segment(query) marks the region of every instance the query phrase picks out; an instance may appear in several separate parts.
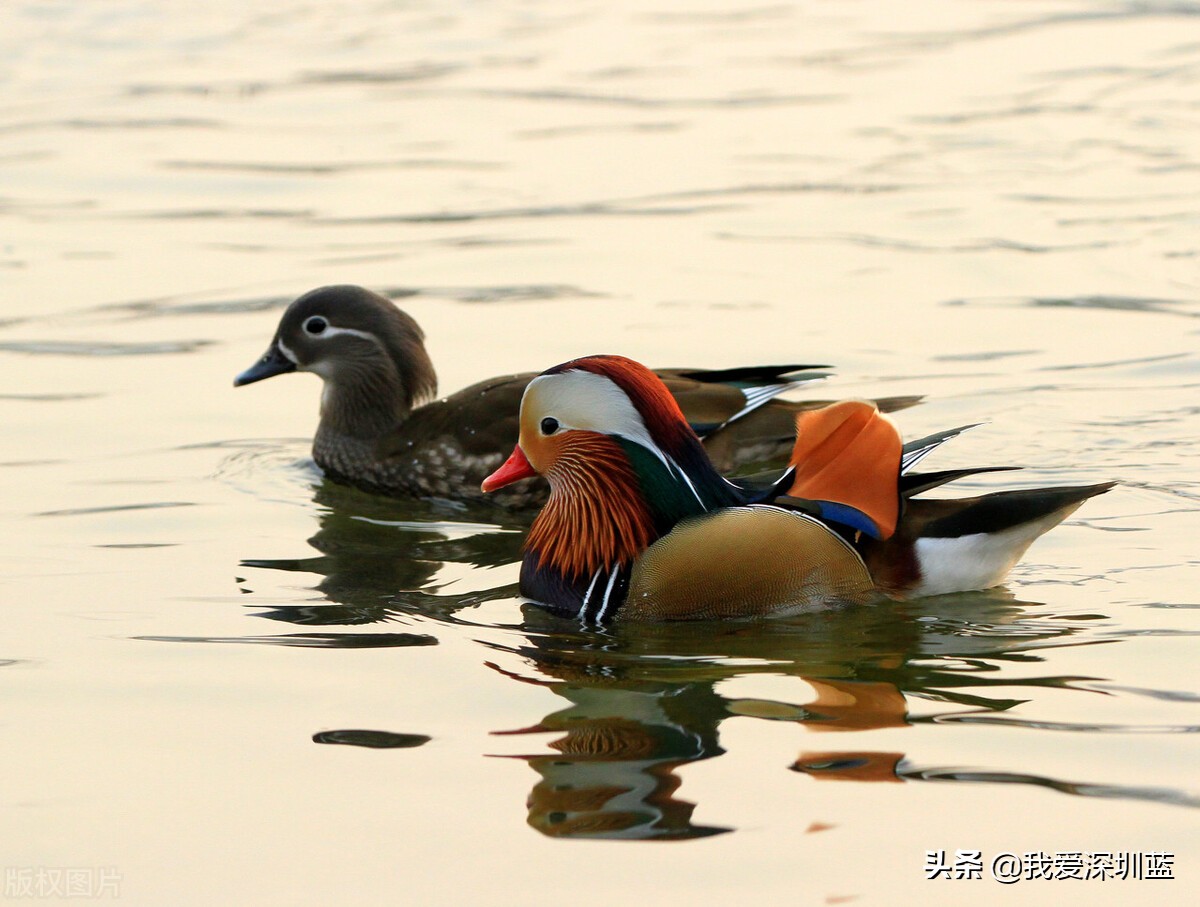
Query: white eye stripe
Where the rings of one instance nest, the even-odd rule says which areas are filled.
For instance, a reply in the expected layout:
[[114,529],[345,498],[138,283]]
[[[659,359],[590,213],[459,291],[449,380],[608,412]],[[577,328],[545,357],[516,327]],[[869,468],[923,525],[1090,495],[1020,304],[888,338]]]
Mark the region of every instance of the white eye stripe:
[[[333,379],[335,370],[334,365],[328,358],[319,355],[312,361],[307,364],[303,364],[298,356],[281,338],[276,338],[276,344],[281,354],[291,362],[299,370],[313,372],[327,379]],[[341,328],[330,325],[326,322],[327,326],[322,333],[314,335],[305,331],[305,336],[311,341],[320,341],[332,336],[344,335],[355,336],[372,342],[381,349],[385,349],[381,340],[373,333],[350,328]]]
[[537,377],[532,380],[526,390],[522,409],[527,406],[536,407],[543,417],[553,417],[559,422],[559,431],[574,429],[621,435],[637,442],[663,456],[651,438],[642,418],[624,391],[608,378],[588,372],[576,370]]
[[339,336],[353,336],[368,340],[377,344],[381,344],[379,338],[375,335],[369,332],[351,328],[341,328],[327,323],[326,328],[321,332],[312,336],[316,339],[321,340],[332,337]]

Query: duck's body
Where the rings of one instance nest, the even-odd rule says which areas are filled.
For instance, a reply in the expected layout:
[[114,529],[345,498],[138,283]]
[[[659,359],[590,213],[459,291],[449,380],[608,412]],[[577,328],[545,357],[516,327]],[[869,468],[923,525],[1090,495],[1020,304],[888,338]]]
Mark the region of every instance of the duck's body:
[[[729,619],[790,615],[837,605],[864,603],[875,596],[875,586],[865,564],[847,541],[817,519],[793,510],[762,504],[727,507],[701,517],[685,520],[645,550],[634,564],[620,617],[629,620]],[[584,617],[603,621],[606,613],[599,611]],[[803,552],[802,556],[771,557],[782,552]]]
[[[265,356],[235,379],[236,387],[292,371],[313,371],[324,380],[320,422],[313,443],[313,458],[331,479],[382,494],[481,501],[480,480],[500,465],[516,431],[520,400],[534,372],[488,379],[438,401],[436,376],[418,324],[386,298],[357,286],[334,286],[317,289],[298,298],[286,310]],[[731,474],[778,467],[790,451],[795,412],[822,404],[786,402],[774,399],[778,393],[821,375],[813,366],[786,365],[713,370],[665,369],[657,372],[722,473]],[[533,508],[545,503],[547,492],[543,483],[523,483],[493,497],[490,502],[509,508]],[[881,403],[894,409],[912,403],[914,398],[895,398]]]
[[[476,476],[485,475],[502,460],[502,434],[512,432],[511,420],[506,419],[472,428],[461,420],[473,410],[485,411],[494,405],[500,412],[511,405],[530,376],[515,375],[494,378],[469,387],[449,397],[427,402],[397,416],[392,424],[378,431],[363,432],[329,415],[343,409],[338,399],[323,399],[322,417],[313,441],[313,458],[330,479],[372,492],[401,497],[431,497],[458,500],[478,500],[471,483]],[[530,482],[511,490],[498,504],[508,507],[533,507],[545,499],[545,490]]]
[[1108,485],[1006,492],[960,501],[908,500],[916,493],[981,470],[961,470],[917,476],[906,471],[956,430],[903,446],[895,427],[870,403],[850,402],[800,414],[790,468],[776,485],[755,493],[724,479],[714,467],[671,396],[648,369],[621,357],[595,356],[551,368],[529,384],[521,405],[520,439],[509,460],[482,484],[490,492],[538,472],[550,480],[550,498],[531,528],[522,564],[520,587],[525,596],[553,610],[587,620],[638,619],[649,620],[777,616],[884,596],[901,597],[985,588],[998,583],[1033,540]]

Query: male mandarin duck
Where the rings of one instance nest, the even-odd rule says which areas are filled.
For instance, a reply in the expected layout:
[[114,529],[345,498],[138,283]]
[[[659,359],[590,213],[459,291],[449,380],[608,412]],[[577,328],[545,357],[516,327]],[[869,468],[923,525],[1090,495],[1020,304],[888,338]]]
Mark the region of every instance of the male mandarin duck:
[[551,491],[527,538],[520,577],[521,594],[551,610],[589,621],[729,618],[788,615],[840,602],[857,603],[883,596],[901,598],[987,588],[999,583],[1036,537],[1063,520],[1088,498],[1107,490],[1113,483],[1065,488],[1006,491],[953,501],[912,499],[912,495],[964,476],[997,468],[963,469],[918,475],[908,472],[925,454],[962,430],[956,429],[903,445],[894,424],[871,403],[850,401],[799,413],[790,467],[772,487],[753,492],[724,478],[712,464],[674,399],[649,369],[621,356],[592,356],[553,367],[528,383],[521,403],[519,441],[508,460],[482,483],[486,493],[538,472],[548,479]]
[[[297,370],[318,374],[324,381],[320,423],[313,442],[313,458],[331,479],[383,494],[481,501],[480,480],[500,464],[514,435],[520,398],[533,373],[492,378],[435,402],[437,380],[419,325],[387,298],[357,286],[329,286],[302,295],[288,307],[264,356],[234,379],[235,387]],[[710,370],[671,369],[658,372],[719,469],[726,473],[770,466],[788,456],[796,410],[822,404],[785,402],[774,398],[781,392],[820,375],[815,366],[786,365]],[[535,508],[546,500],[545,484],[524,483],[492,501],[509,508]],[[887,409],[910,405],[916,399],[900,397],[879,402]]]

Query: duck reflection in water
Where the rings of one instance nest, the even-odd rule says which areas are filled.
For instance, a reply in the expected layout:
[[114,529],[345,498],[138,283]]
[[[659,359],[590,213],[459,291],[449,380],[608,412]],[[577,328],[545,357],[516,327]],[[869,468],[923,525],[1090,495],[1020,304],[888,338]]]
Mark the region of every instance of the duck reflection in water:
[[[1071,688],[1079,677],[1013,677],[1007,666],[1040,663],[1039,646],[1085,644],[1069,640],[1089,619],[1047,617],[999,589],[819,613],[772,621],[619,625],[592,630],[528,604],[520,627],[506,628],[521,640],[506,647],[492,644],[501,674],[547,688],[567,704],[529,727],[496,732],[508,735],[559,733],[549,751],[521,756],[540,776],[529,797],[529,824],[547,835],[578,838],[685,839],[732,831],[732,827],[693,823],[694,804],[680,796],[681,767],[725,754],[718,737],[721,722],[734,717],[795,723],[807,734],[861,733],[935,721],[1023,721],[1000,714],[1052,688]],[[517,562],[523,535],[521,522],[497,524],[496,516],[427,502],[397,502],[324,482],[315,491],[321,528],[308,542],[320,553],[309,558],[242,561],[245,566],[319,575],[316,601],[261,610],[255,616],[310,627],[328,628],[317,642],[323,647],[413,645],[412,634],[366,632],[371,625],[415,618],[422,623],[421,644],[437,644],[437,623],[466,623],[480,602],[517,597],[513,585],[461,595],[438,587],[438,575],[447,565],[494,566]],[[944,781],[1033,785],[1066,793],[1178,803],[1187,799],[1177,791],[1098,785],[1014,772],[915,765],[908,753],[857,745],[836,746],[807,743],[779,764],[812,780],[856,782]],[[730,697],[725,682],[757,674],[790,676],[806,682],[810,694],[799,703]],[[912,700],[936,703],[941,715],[913,717],[908,710]],[[295,645],[294,635],[252,640]]]
[[[626,625],[604,631],[584,632],[533,607],[526,608],[527,645],[492,647],[524,662],[516,670],[488,663],[503,675],[548,689],[569,703],[530,727],[495,732],[500,736],[560,733],[545,753],[519,755],[540,777],[528,797],[528,824],[549,837],[686,840],[734,830],[729,827],[693,823],[695,804],[679,796],[682,766],[724,755],[718,736],[721,722],[735,717],[796,723],[807,732],[851,733],[910,726],[907,695],[927,696],[983,712],[1002,711],[1022,701],[986,696],[987,685],[1067,686],[1070,678],[999,680],[917,659],[935,649],[939,656],[974,660],[1000,654],[1020,660],[1022,645],[1072,633],[1062,625],[1023,624],[1021,606],[1004,592],[956,597],[953,624],[914,623],[914,613],[897,614],[895,607],[849,609],[788,620],[750,623]],[[817,779],[895,783],[906,777],[905,754],[898,751],[806,747],[789,767]],[[807,683],[816,697],[802,704],[722,695],[721,682],[756,674],[792,676]],[[963,620],[983,625],[1010,621],[1021,627],[1015,635],[957,636]]]
[[362,626],[390,621],[403,611],[450,617],[455,612],[485,600],[510,596],[514,590],[505,587],[471,597],[450,597],[437,595],[436,576],[448,563],[490,567],[518,561],[525,523],[490,510],[426,501],[386,499],[325,480],[317,486],[314,496],[320,528],[307,542],[319,554],[300,558],[244,558],[240,566],[280,571],[313,574],[321,578],[313,589],[324,599],[310,604],[279,606],[257,613],[260,617],[308,626]]

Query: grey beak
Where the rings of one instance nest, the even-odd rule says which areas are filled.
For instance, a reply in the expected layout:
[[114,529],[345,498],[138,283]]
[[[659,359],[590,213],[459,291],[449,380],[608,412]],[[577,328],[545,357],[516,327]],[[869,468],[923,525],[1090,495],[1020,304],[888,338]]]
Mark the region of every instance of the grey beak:
[[259,381],[277,375],[295,371],[297,366],[281,352],[277,343],[273,341],[263,356],[251,366],[236,376],[234,380],[234,386],[238,387]]

